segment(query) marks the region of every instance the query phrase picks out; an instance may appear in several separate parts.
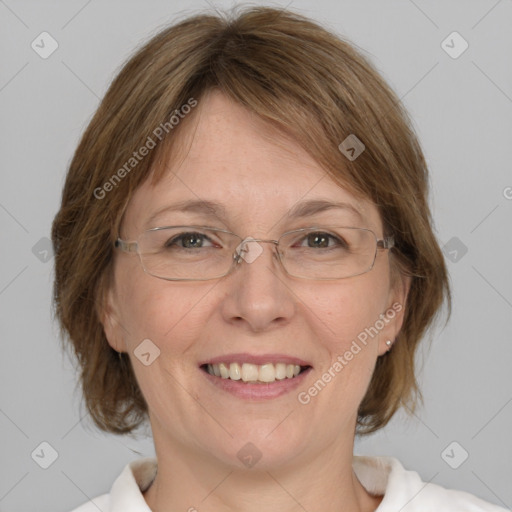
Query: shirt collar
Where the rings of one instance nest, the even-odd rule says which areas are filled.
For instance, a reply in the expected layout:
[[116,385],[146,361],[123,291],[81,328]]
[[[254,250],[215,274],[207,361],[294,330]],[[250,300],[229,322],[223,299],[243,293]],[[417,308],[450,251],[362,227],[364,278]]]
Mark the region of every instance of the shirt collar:
[[110,512],[151,512],[144,498],[143,493],[148,489],[156,475],[157,469],[157,459],[148,457],[133,461],[126,466],[120,475],[113,484],[110,494]]
[[[157,459],[150,457],[134,460],[126,466],[111,488],[110,497],[110,512],[151,512],[142,494],[149,488],[157,473]],[[379,457],[353,456],[353,470],[361,484],[370,494],[381,495],[391,493],[394,478],[389,475],[399,470],[400,463],[396,459],[389,457]],[[385,496],[376,512],[385,512],[387,498]]]

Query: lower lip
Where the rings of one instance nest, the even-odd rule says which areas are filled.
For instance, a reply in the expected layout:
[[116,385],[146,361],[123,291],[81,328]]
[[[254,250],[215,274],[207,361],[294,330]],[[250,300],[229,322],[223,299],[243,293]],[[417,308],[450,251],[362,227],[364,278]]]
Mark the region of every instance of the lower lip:
[[247,383],[240,380],[236,380],[226,379],[212,375],[201,369],[200,370],[211,383],[217,387],[232,394],[237,397],[247,400],[251,400],[255,401],[271,399],[279,397],[294,390],[302,383],[312,368],[309,367],[294,378],[288,378],[281,380],[277,380],[270,383]]

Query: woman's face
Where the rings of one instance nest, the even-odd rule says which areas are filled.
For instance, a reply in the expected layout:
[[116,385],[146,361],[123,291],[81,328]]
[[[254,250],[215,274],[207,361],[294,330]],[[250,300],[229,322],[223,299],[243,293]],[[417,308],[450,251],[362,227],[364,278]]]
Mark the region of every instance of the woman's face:
[[[163,280],[144,273],[137,255],[116,252],[114,279],[106,311],[105,330],[112,347],[128,353],[148,407],[157,451],[164,446],[182,449],[228,465],[241,465],[261,456],[259,468],[306,461],[318,453],[352,450],[357,410],[369,383],[377,357],[387,351],[386,340],[393,340],[399,329],[402,315],[395,303],[402,303],[403,295],[391,288],[388,251],[379,252],[373,270],[362,275],[341,280],[317,281],[290,277],[281,269],[272,244],[261,243],[262,252],[251,262],[243,261],[230,275],[209,281],[184,282]],[[170,161],[166,176],[153,187],[148,181],[137,190],[126,211],[120,236],[131,241],[147,228],[168,225],[207,225],[227,229],[245,238],[277,239],[286,231],[316,225],[340,225],[369,228],[381,239],[383,234],[380,217],[374,205],[359,200],[338,185],[295,143],[271,133],[261,120],[216,91],[200,100],[190,149],[178,167]],[[222,379],[208,374],[202,365],[211,361],[298,363],[311,368],[295,378],[264,384]],[[170,206],[186,200],[215,202],[222,206],[218,217],[207,211],[164,211]],[[294,207],[315,200],[349,204],[294,218],[286,216]]]

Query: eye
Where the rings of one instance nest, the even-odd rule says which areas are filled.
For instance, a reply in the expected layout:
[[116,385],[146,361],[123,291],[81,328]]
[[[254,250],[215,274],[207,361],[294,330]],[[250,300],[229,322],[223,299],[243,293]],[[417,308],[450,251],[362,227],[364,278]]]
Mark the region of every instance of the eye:
[[300,246],[304,247],[303,243],[307,243],[306,247],[311,248],[321,248],[344,247],[348,248],[348,244],[342,239],[338,237],[328,233],[324,232],[313,232],[304,237]]
[[165,248],[170,248],[176,245],[178,248],[191,249],[195,249],[205,247],[209,247],[214,246],[208,236],[202,233],[196,232],[186,232],[169,239],[165,244]]

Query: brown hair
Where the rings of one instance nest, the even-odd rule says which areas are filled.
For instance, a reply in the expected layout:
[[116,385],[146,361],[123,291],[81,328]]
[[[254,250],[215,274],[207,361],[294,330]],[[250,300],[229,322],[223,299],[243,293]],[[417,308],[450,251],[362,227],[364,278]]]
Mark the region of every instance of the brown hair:
[[[392,350],[377,360],[373,378],[358,411],[358,434],[367,434],[384,426],[402,404],[412,411],[422,398],[414,372],[414,355],[419,342],[446,299],[450,305],[449,283],[443,257],[434,235],[427,199],[429,172],[409,119],[397,97],[374,68],[355,48],[315,23],[295,13],[257,6],[228,17],[205,14],[190,17],[160,32],[132,56],[114,80],[81,139],[67,173],[61,207],[54,220],[52,230],[55,258],[54,305],[63,335],[70,340],[81,369],[81,382],[87,409],[100,429],[117,433],[130,432],[145,420],[147,408],[126,353],[119,356],[108,344],[101,324],[103,299],[112,273],[114,240],[118,235],[123,213],[135,189],[155,171],[154,181],[162,175],[173,144],[185,123],[171,128],[170,118],[183,105],[200,99],[214,87],[295,139],[339,184],[376,203],[386,232],[395,236],[396,246],[391,252],[393,265],[411,278],[403,325]],[[365,144],[365,149],[355,161],[347,158],[337,146],[352,133]],[[133,158],[134,151],[151,142],[159,143],[141,160]]]

